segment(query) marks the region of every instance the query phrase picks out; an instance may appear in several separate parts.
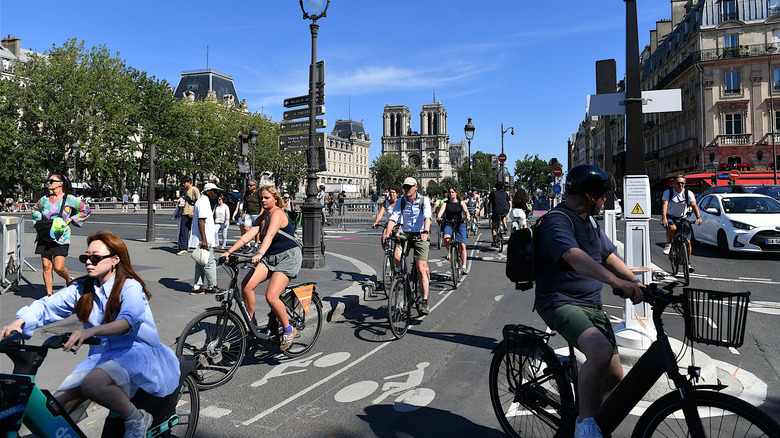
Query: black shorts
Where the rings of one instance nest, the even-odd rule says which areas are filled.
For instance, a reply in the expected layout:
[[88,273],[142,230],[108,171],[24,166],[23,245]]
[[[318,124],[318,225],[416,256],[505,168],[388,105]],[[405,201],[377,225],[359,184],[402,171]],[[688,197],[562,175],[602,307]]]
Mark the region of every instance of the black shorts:
[[502,221],[503,219],[508,213],[492,213],[491,216],[491,221],[496,223]]
[[36,254],[54,256],[63,256],[67,257],[69,250],[69,244],[62,245],[53,241],[42,242],[38,241],[36,246],[35,253]]

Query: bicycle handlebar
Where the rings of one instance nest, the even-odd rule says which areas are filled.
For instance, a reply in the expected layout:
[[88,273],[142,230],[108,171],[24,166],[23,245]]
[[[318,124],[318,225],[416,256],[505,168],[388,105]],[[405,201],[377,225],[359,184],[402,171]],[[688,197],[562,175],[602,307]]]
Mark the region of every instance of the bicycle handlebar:
[[[49,349],[53,349],[62,348],[68,340],[72,333],[67,333],[59,335],[55,335],[48,338],[39,346],[34,346],[26,345],[23,335],[19,332],[15,332],[0,341],[0,353],[7,353],[11,351],[24,349],[29,350],[43,351]],[[101,341],[99,337],[91,337],[84,340],[81,344],[99,345]]]
[[[664,305],[681,302],[683,298],[682,295],[674,295],[674,291],[675,287],[685,284],[676,281],[672,281],[659,289],[658,284],[652,283],[645,287],[640,287],[643,293],[643,301],[653,306],[660,304]],[[617,296],[622,296],[623,292],[622,288],[613,288],[613,294]]]

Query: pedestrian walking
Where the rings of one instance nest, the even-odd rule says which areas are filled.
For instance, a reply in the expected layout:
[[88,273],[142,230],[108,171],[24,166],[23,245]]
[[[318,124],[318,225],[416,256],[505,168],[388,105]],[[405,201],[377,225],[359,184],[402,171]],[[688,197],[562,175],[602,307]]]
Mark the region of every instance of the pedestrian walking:
[[64,174],[52,173],[47,180],[48,195],[41,197],[32,210],[33,223],[37,232],[35,253],[41,255],[43,279],[47,295],[52,295],[53,291],[54,271],[69,284],[72,280],[65,265],[65,259],[68,255],[71,238],[70,223],[80,227],[91,214],[91,210],[89,206],[77,197],[72,195],[72,188],[69,180]]
[[[226,203],[227,199],[225,195],[218,197],[218,204],[214,210],[214,219],[216,227],[215,234],[215,243],[224,249],[227,245],[227,238],[230,221],[230,211],[228,206]],[[219,239],[221,235],[223,239]]]
[[[243,236],[248,231],[258,216],[261,212],[261,201],[260,194],[256,180],[248,180],[248,189],[243,198],[243,227],[241,231]],[[253,246],[251,242],[247,242],[246,248],[244,248],[244,252],[250,252]],[[258,247],[259,238],[255,236],[254,248]]]
[[188,246],[207,252],[208,256],[198,260],[198,255],[194,253],[196,259],[194,281],[191,293],[196,294],[204,291],[211,294],[216,293],[217,281],[216,263],[214,255],[214,247],[216,246],[214,216],[211,206],[211,201],[217,198],[219,189],[214,183],[205,183],[201,196],[195,204],[193,211],[193,223]]
[[128,211],[129,196],[128,195],[125,191],[122,196],[122,213],[127,213]]
[[134,209],[133,212],[137,212],[139,210],[140,196],[139,196],[137,191],[134,191],[134,193],[132,197],[132,201],[134,205]]
[[187,254],[188,248],[189,238],[191,231],[193,216],[194,206],[196,202],[200,197],[200,193],[196,187],[192,185],[192,179],[188,176],[182,177],[182,186],[184,189],[183,197],[185,202],[179,221],[179,232],[177,242],[177,246],[178,250],[177,255],[182,255]]

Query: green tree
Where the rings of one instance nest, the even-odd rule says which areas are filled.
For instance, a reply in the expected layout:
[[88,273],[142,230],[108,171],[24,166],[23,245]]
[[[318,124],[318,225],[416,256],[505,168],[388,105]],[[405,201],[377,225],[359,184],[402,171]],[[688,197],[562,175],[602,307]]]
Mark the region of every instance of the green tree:
[[391,154],[386,154],[374,159],[370,168],[371,174],[376,182],[379,191],[386,189],[395,184],[400,186],[405,178],[410,177],[417,177],[418,170],[414,167],[404,165],[402,161],[397,155]]
[[451,187],[458,187],[462,193],[463,190],[460,183],[459,184],[458,180],[452,177],[446,177],[442,179],[440,183],[440,188],[441,186],[443,190],[445,190]]
[[515,175],[515,189],[521,188],[525,188],[530,195],[535,195],[547,193],[550,184],[549,179],[552,173],[552,167],[550,163],[539,158],[538,155],[531,156],[526,154],[524,159],[515,161],[514,177]]
[[[488,154],[478,151],[472,155],[473,165],[471,175],[472,187],[476,187],[481,190],[491,190],[496,181],[497,175],[496,171],[492,167],[492,158],[495,154]],[[469,163],[465,162],[458,170],[458,173],[461,183],[460,187],[464,190],[469,189],[468,185],[469,177]]]

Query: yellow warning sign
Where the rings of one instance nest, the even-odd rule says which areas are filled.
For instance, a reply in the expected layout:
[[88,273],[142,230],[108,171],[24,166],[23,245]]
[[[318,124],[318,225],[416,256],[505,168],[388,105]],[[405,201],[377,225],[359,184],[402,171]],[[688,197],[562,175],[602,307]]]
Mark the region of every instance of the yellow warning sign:
[[644,213],[639,203],[637,203],[633,209],[631,213],[632,214],[644,214]]

